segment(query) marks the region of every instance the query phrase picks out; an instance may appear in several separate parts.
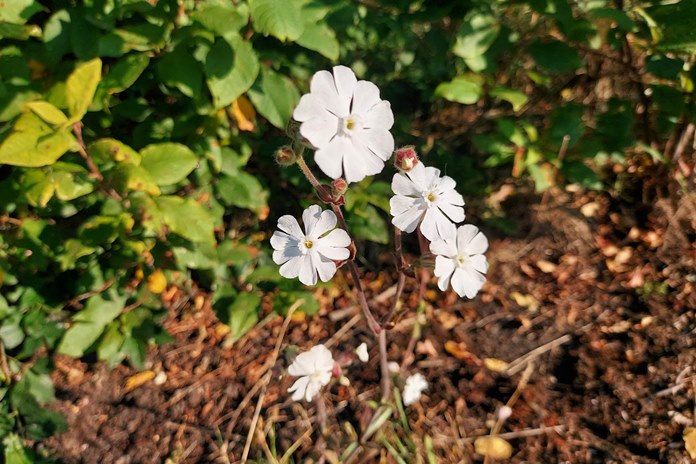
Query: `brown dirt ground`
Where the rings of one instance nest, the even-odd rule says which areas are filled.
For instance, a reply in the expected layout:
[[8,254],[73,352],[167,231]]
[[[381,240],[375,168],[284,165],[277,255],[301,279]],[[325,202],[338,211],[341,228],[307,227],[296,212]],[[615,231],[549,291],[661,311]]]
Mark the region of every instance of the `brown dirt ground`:
[[[497,199],[504,214],[521,228],[517,237],[504,236],[490,228],[489,280],[476,300],[460,300],[450,293],[443,296],[430,281],[422,335],[406,372],[422,372],[431,385],[421,401],[406,410],[420,452],[425,435],[431,436],[439,462],[483,462],[474,451],[473,437],[488,435],[496,410],[512,396],[523,374],[492,371],[485,366],[486,357],[511,362],[532,351],[533,371],[501,433],[512,433],[513,462],[627,463],[689,463],[682,436],[685,426],[693,423],[696,389],[696,247],[696,211],[693,198],[671,203],[665,200],[641,211],[631,211],[606,195],[558,191],[540,204],[540,199],[511,184],[501,189]],[[356,312],[343,310],[353,304],[339,289],[347,283],[339,279],[338,289],[317,291],[323,309],[317,317],[294,317],[283,340],[304,349],[318,342],[330,341],[334,354],[349,352],[362,341],[368,342],[371,357],[367,367],[354,363],[344,369],[352,384],[348,387],[334,385],[326,395],[328,432],[321,439],[314,405],[291,402],[286,391],[293,379],[281,376],[288,363],[282,350],[266,389],[262,382],[284,319],[271,316],[234,344],[226,343],[223,331],[205,300],[184,304],[184,293],[172,291],[173,304],[165,326],[177,341],[150,350],[147,367],[158,376],[128,390],[126,384],[138,371],[123,365],[111,371],[100,365],[58,356],[54,377],[58,399],[54,407],[68,418],[69,430],[36,446],[68,463],[239,462],[260,393],[264,400],[249,457],[265,463],[274,446],[280,456],[295,444],[294,462],[318,462],[318,448],[340,453],[350,442],[348,429],[360,430],[371,416],[366,400],[379,398],[377,346]],[[389,358],[403,362],[416,318],[408,308],[390,333]],[[393,277],[387,273],[366,275],[371,296],[392,286]],[[383,447],[369,445],[356,462],[393,462]],[[415,306],[417,284],[411,279],[406,290],[407,308]],[[386,309],[388,300],[376,304],[377,312]],[[388,255],[383,268],[390,269]]]

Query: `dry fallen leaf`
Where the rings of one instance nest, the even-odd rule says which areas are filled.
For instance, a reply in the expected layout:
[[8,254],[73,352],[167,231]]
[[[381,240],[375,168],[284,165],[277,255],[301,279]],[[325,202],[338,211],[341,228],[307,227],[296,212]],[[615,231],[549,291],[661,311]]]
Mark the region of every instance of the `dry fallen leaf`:
[[683,437],[685,444],[685,448],[692,460],[696,458],[696,427],[686,427],[683,433]]
[[485,367],[492,371],[499,373],[502,373],[506,371],[508,367],[508,363],[506,361],[495,358],[484,358],[483,362]]
[[253,106],[249,100],[244,96],[241,96],[233,102],[230,108],[230,112],[240,130],[245,131],[251,131],[255,130],[255,118],[256,114]]
[[557,268],[556,264],[550,262],[545,260],[537,260],[536,265],[542,272],[547,273],[551,273]]
[[156,374],[153,370],[148,370],[136,374],[127,378],[125,385],[125,390],[130,391],[143,385],[149,381],[155,378]]
[[465,361],[470,364],[478,365],[482,364],[481,363],[480,359],[474,354],[470,352],[466,349],[466,344],[462,342],[458,343],[449,339],[444,346],[446,351],[450,354],[456,358],[460,360]]
[[539,303],[533,296],[528,294],[524,295],[518,292],[512,292],[510,295],[520,307],[526,308],[533,313],[539,310]]
[[496,436],[487,436],[485,437],[481,437],[475,440],[475,452],[483,456],[487,456],[493,459],[507,459],[511,457],[513,449],[511,445],[505,440]]
[[147,286],[149,291],[155,294],[160,294],[166,289],[167,283],[166,277],[164,275],[160,270],[157,270],[148,277],[147,282]]

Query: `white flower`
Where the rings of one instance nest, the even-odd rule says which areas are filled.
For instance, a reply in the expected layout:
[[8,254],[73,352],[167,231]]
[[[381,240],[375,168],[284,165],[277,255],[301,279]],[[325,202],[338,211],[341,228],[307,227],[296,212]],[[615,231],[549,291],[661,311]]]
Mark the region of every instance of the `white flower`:
[[350,68],[343,66],[335,66],[332,73],[325,71],[318,71],[312,78],[310,85],[310,93],[303,96],[294,111],[293,118],[301,123],[300,132],[316,149],[315,160],[317,164],[325,174],[334,179],[344,176],[348,182],[358,182],[368,175],[376,174],[382,171],[385,161],[389,159],[394,149],[394,140],[389,131],[393,124],[394,120],[389,102],[380,99],[379,90],[376,85],[368,81],[358,80]]
[[423,375],[419,373],[417,373],[408,377],[405,384],[402,395],[404,405],[408,406],[414,403],[420,399],[422,392],[428,388],[428,384]]
[[483,254],[488,249],[488,241],[478,228],[469,224],[461,226],[447,239],[434,241],[430,245],[430,250],[436,257],[434,273],[438,280],[438,287],[444,291],[450,283],[457,294],[461,297],[473,298],[483,286],[488,266],[487,260]]
[[452,222],[457,223],[464,220],[464,198],[455,190],[456,182],[448,176],[440,177],[440,170],[432,167],[425,167],[422,163],[418,163],[408,173],[398,173],[393,176],[392,189],[395,194],[390,200],[391,215],[394,216],[392,222],[399,229],[406,232],[413,232],[420,222],[420,229],[423,235],[430,241],[446,237]]
[[357,347],[355,351],[358,357],[361,362],[365,363],[369,361],[369,354],[368,352],[366,343],[363,342]]
[[317,394],[322,387],[328,384],[331,378],[334,361],[331,353],[322,343],[315,346],[308,351],[298,355],[288,369],[289,374],[296,377],[300,377],[288,390],[288,392],[294,392],[291,400],[298,401],[304,398],[309,402]]
[[299,276],[299,280],[306,285],[314,285],[317,281],[317,273],[321,280],[325,282],[331,279],[336,271],[336,261],[348,259],[350,253],[347,247],[351,244],[350,238],[344,230],[336,227],[337,219],[334,213],[328,210],[322,212],[321,206],[313,205],[303,211],[304,234],[295,218],[289,215],[282,216],[278,221],[278,226],[282,231],[275,231],[271,239],[271,244],[274,249],[273,258],[275,263],[281,265],[280,274],[287,278],[294,278]]

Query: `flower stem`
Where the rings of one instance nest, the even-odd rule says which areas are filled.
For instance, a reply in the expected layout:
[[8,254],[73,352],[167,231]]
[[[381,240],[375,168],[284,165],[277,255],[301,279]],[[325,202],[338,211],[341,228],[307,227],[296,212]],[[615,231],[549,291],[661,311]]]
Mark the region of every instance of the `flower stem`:
[[381,374],[382,394],[381,401],[386,402],[389,398],[391,390],[391,385],[388,364],[387,349],[386,330],[382,330],[379,334],[379,342],[380,362]]
[[316,189],[320,187],[320,183],[314,175],[309,167],[306,163],[301,153],[297,153],[297,163],[300,169],[312,186],[312,187]]
[[361,283],[356,264],[353,260],[348,260],[346,264],[350,270],[355,288],[359,304],[367,321],[369,327],[375,335],[379,335],[383,330],[379,323],[376,321],[369,308],[365,294],[363,289]]

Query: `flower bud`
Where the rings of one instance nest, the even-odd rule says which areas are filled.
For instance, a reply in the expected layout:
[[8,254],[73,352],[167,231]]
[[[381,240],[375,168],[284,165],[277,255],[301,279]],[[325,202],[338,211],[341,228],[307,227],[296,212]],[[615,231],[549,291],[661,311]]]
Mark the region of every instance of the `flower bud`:
[[419,161],[418,156],[413,145],[409,145],[400,148],[395,151],[395,157],[394,164],[397,169],[403,172],[409,172]]
[[497,414],[499,419],[499,420],[504,421],[508,419],[512,414],[512,410],[509,406],[505,405],[499,409]]
[[336,362],[335,362],[332,369],[332,376],[336,378],[340,378],[342,375],[342,369],[340,365]]
[[275,155],[275,161],[281,166],[285,167],[292,166],[297,161],[297,157],[294,151],[291,147],[287,146],[283,146],[276,150]]
[[346,180],[342,178],[337,178],[332,183],[332,193],[336,199],[337,198],[345,194],[348,188],[348,184]]

